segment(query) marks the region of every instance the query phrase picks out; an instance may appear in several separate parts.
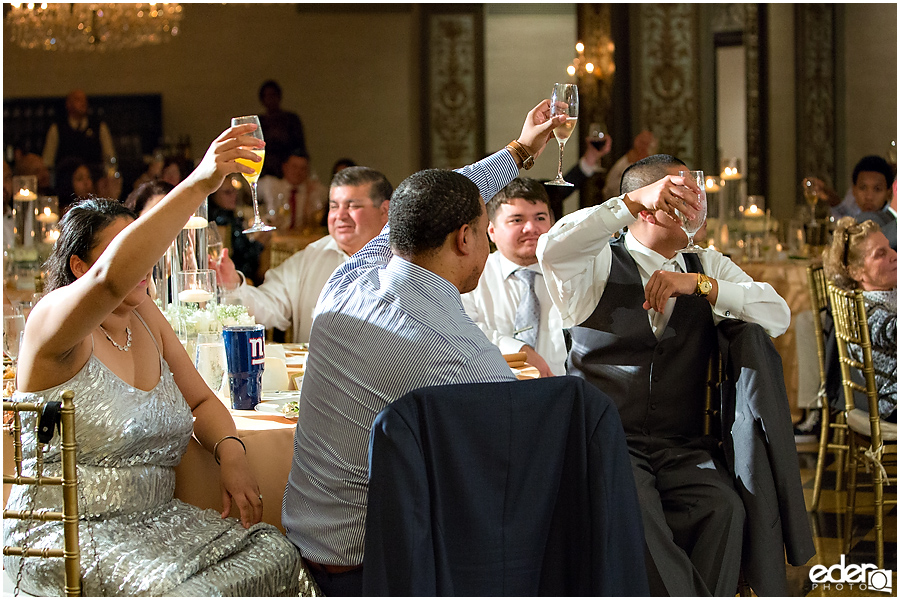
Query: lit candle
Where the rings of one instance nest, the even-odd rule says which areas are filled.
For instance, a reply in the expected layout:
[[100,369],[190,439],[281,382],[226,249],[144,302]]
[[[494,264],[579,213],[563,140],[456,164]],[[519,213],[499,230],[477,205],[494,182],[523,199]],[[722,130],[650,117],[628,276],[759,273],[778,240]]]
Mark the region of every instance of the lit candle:
[[179,301],[184,302],[197,302],[197,303],[209,301],[212,297],[212,293],[206,290],[193,288],[181,291],[178,295]]
[[741,179],[741,175],[736,167],[725,167],[721,174],[721,178],[725,180],[737,180]]
[[53,213],[50,207],[45,207],[42,212],[38,214],[36,218],[39,222],[44,223],[50,224],[55,223],[60,219],[55,213]]
[[194,215],[188,220],[183,229],[193,230],[194,229],[205,229],[208,225],[208,220],[200,216]]
[[714,177],[707,177],[705,184],[705,189],[707,193],[714,193],[719,191],[720,187],[716,181]]
[[36,194],[32,191],[26,188],[21,188],[14,194],[14,200],[23,201],[32,201],[36,200]]
[[745,217],[756,218],[763,217],[764,215],[763,211],[758,208],[756,204],[751,204],[743,213]]

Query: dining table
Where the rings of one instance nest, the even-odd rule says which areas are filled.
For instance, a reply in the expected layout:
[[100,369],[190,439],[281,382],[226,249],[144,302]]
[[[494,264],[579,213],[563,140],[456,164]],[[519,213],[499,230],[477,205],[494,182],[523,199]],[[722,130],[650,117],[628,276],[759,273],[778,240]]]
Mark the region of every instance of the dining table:
[[[791,312],[790,326],[784,334],[773,339],[773,343],[781,356],[786,389],[792,412],[797,416],[802,411],[798,408],[800,371],[797,341],[797,319],[800,314],[811,309],[809,290],[806,269],[812,262],[807,259],[787,259],[777,261],[740,263],[739,266],[756,281],[769,283],[786,302]],[[816,353],[816,347],[812,346],[801,351]]]
[[[227,399],[219,394],[219,399],[225,404],[234,422],[237,435],[244,444],[250,468],[256,479],[263,499],[263,511],[262,520],[284,531],[281,522],[282,501],[293,459],[294,436],[298,418],[284,415],[272,410],[235,410],[230,407]],[[192,437],[180,463],[175,468],[176,479],[174,497],[198,507],[222,511],[223,507],[219,468],[212,455]],[[302,381],[302,369],[295,359],[307,352],[306,344],[284,344],[284,348],[288,361],[292,384],[289,390],[268,392],[268,398],[282,393],[286,397],[300,397],[294,385]],[[3,433],[3,465],[5,474],[14,470],[12,436]],[[539,376],[536,368],[517,360],[509,363],[517,379],[531,379]],[[3,497],[4,506],[9,495],[10,486],[4,484]],[[230,516],[240,516],[237,506],[233,504]]]

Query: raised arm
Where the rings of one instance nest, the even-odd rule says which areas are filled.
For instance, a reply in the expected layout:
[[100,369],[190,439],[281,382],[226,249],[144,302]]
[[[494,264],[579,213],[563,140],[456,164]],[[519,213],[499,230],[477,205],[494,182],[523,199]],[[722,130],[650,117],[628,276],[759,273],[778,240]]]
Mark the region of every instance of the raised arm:
[[[522,164],[519,155],[505,147],[504,149],[482,160],[457,170],[476,184],[485,203],[489,202],[494,195],[516,177]],[[550,116],[550,101],[545,99],[531,110],[526,117],[520,134],[516,141],[535,158],[542,153],[554,129],[565,121],[565,115]]]
[[26,330],[28,345],[45,358],[64,355],[87,338],[91,331],[99,325],[151,271],[153,267],[203,200],[220,186],[227,173],[251,171],[235,162],[236,157],[257,160],[250,148],[262,144],[246,134],[254,129],[254,124],[227,129],[211,145],[197,168],[149,212],[125,227],[96,259],[91,262],[90,249],[81,252],[88,256],[73,256],[69,264],[78,279],[72,283],[54,290],[35,306]]

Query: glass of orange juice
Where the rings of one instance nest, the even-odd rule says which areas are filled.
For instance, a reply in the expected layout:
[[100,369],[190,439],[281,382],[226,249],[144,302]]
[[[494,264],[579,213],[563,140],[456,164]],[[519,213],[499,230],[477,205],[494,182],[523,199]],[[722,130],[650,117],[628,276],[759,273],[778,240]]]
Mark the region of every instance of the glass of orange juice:
[[[252,173],[241,173],[250,185],[254,212],[254,221],[251,226],[243,231],[243,233],[249,233],[273,230],[275,227],[267,225],[261,221],[258,208],[257,189],[257,183],[265,158],[265,149],[258,149],[254,148],[253,152],[260,156],[261,160],[257,162],[245,159],[236,159],[237,163],[251,168],[255,171]],[[248,135],[264,140],[258,116],[254,115],[251,116],[236,117],[231,119],[231,126],[235,126],[247,124],[256,124],[258,128]]]

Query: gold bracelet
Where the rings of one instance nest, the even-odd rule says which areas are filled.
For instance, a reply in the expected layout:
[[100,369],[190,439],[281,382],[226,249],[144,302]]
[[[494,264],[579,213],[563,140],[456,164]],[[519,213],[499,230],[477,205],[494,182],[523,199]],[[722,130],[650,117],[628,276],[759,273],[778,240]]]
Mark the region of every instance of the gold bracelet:
[[233,439],[239,442],[243,448],[246,456],[246,447],[243,441],[239,438],[235,436],[229,435],[225,436],[215,443],[213,451],[214,458],[217,464],[221,465],[217,452],[218,447],[221,442],[229,439]]

